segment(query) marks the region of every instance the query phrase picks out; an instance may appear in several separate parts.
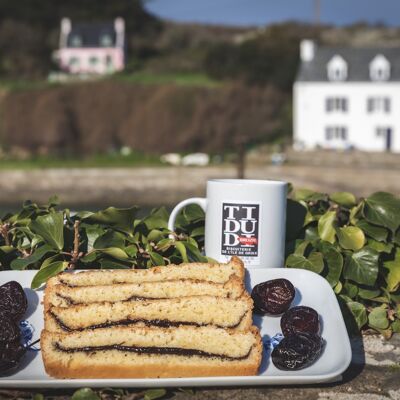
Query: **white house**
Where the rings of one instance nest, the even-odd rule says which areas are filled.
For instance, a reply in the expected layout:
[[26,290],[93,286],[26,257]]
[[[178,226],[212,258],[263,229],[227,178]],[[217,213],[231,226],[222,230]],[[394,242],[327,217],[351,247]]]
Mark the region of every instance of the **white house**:
[[312,40],[303,40],[300,45],[300,66],[298,75],[294,85],[293,102],[293,116],[294,146],[298,149],[324,148],[329,149],[348,149],[353,148],[365,151],[385,151],[400,152],[400,48],[349,48],[317,47]]
[[113,21],[101,23],[96,22],[80,23],[72,23],[69,18],[63,18],[61,22],[59,48],[54,55],[58,63],[61,70],[70,74],[94,74],[101,75],[123,70],[125,65],[125,24],[123,18],[117,18]]

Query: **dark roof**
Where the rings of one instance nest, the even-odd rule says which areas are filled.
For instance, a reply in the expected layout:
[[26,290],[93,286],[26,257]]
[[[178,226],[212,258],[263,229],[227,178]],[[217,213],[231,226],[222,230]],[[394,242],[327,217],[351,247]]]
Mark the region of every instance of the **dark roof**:
[[316,47],[316,52],[313,60],[309,62],[301,62],[299,71],[296,81],[328,81],[327,74],[327,64],[334,55],[339,55],[344,58],[348,65],[348,76],[347,81],[370,81],[369,72],[369,63],[374,59],[376,55],[381,54],[387,58],[391,66],[391,72],[389,81],[400,81],[400,48],[346,48],[324,47]]
[[[92,23],[82,23],[72,24],[71,31],[68,36],[67,41],[67,47],[114,47],[116,40],[116,34],[113,22],[109,22],[101,23],[96,22]],[[110,45],[105,46],[101,39],[105,37],[103,36],[108,36],[111,40]],[[81,45],[74,44],[76,38],[80,39]]]

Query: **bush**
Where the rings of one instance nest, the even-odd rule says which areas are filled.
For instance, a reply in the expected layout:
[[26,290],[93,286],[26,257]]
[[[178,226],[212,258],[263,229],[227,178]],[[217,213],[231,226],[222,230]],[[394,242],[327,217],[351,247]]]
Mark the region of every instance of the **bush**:
[[[388,193],[379,192],[359,201],[350,193],[342,192],[328,195],[307,190],[297,190],[288,202],[287,229],[287,250],[286,267],[307,269],[323,276],[329,283],[337,295],[350,330],[371,328],[389,338],[393,332],[400,332],[400,199]],[[138,219],[136,207],[125,209],[108,208],[98,212],[80,212],[74,215],[67,210],[57,210],[57,202],[53,198],[48,205],[41,206],[27,201],[20,212],[4,216],[0,222],[0,262],[2,267],[16,270],[39,269],[31,285],[36,289],[50,277],[68,268],[84,269],[97,268],[147,268],[154,265],[207,260],[201,253],[204,243],[204,213],[196,206],[186,207],[177,220],[177,229],[172,238],[167,228],[168,212],[163,208],[155,209],[146,217]]]

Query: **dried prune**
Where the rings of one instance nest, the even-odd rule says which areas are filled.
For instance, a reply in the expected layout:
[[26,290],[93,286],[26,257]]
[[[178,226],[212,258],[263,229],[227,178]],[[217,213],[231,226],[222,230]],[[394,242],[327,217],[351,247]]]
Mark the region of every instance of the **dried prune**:
[[27,349],[18,341],[10,342],[0,346],[0,375],[8,374],[18,367],[20,361],[22,357],[25,353]]
[[298,333],[296,334],[291,334],[283,338],[282,340],[272,352],[271,356],[273,364],[279,369],[284,370],[297,370],[305,368],[309,366],[314,362],[315,362],[320,355],[323,347],[323,339],[318,335],[306,333]]
[[9,313],[13,319],[17,321],[21,319],[25,313],[27,309],[27,300],[26,296],[22,287],[18,282],[14,281],[10,281],[0,287],[0,310],[5,311]]
[[283,335],[286,336],[295,333],[307,333],[318,334],[320,329],[319,317],[317,312],[313,308],[305,306],[297,306],[290,309],[284,313],[281,319],[280,323]]
[[20,340],[20,330],[16,323],[8,313],[0,310],[0,346],[5,343],[14,342]]
[[285,279],[274,279],[259,284],[254,287],[251,294],[255,305],[255,311],[259,313],[266,314],[278,315],[286,311],[289,307],[295,296],[295,289],[292,283]]

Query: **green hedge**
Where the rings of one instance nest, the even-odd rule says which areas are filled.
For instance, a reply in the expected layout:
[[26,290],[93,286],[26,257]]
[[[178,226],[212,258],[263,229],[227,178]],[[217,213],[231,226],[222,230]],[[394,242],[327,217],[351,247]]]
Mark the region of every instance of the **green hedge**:
[[[350,332],[371,328],[389,337],[395,332],[400,332],[400,199],[388,193],[379,192],[359,201],[350,193],[341,192],[330,195],[306,190],[296,190],[288,200],[287,217],[286,266],[290,268],[304,268],[322,275],[330,284],[337,295]],[[154,209],[147,217],[138,218],[138,208],[117,209],[113,207],[97,212],[81,212],[74,214],[67,210],[58,209],[57,199],[50,199],[49,204],[40,206],[31,202],[26,202],[18,213],[5,215],[0,221],[0,257],[1,269],[39,269],[31,285],[36,289],[50,277],[66,269],[115,268],[147,268],[151,266],[192,261],[208,261],[201,253],[204,243],[204,215],[198,206],[188,206],[179,217],[173,240],[169,236],[167,225],[169,214],[165,208]]]

